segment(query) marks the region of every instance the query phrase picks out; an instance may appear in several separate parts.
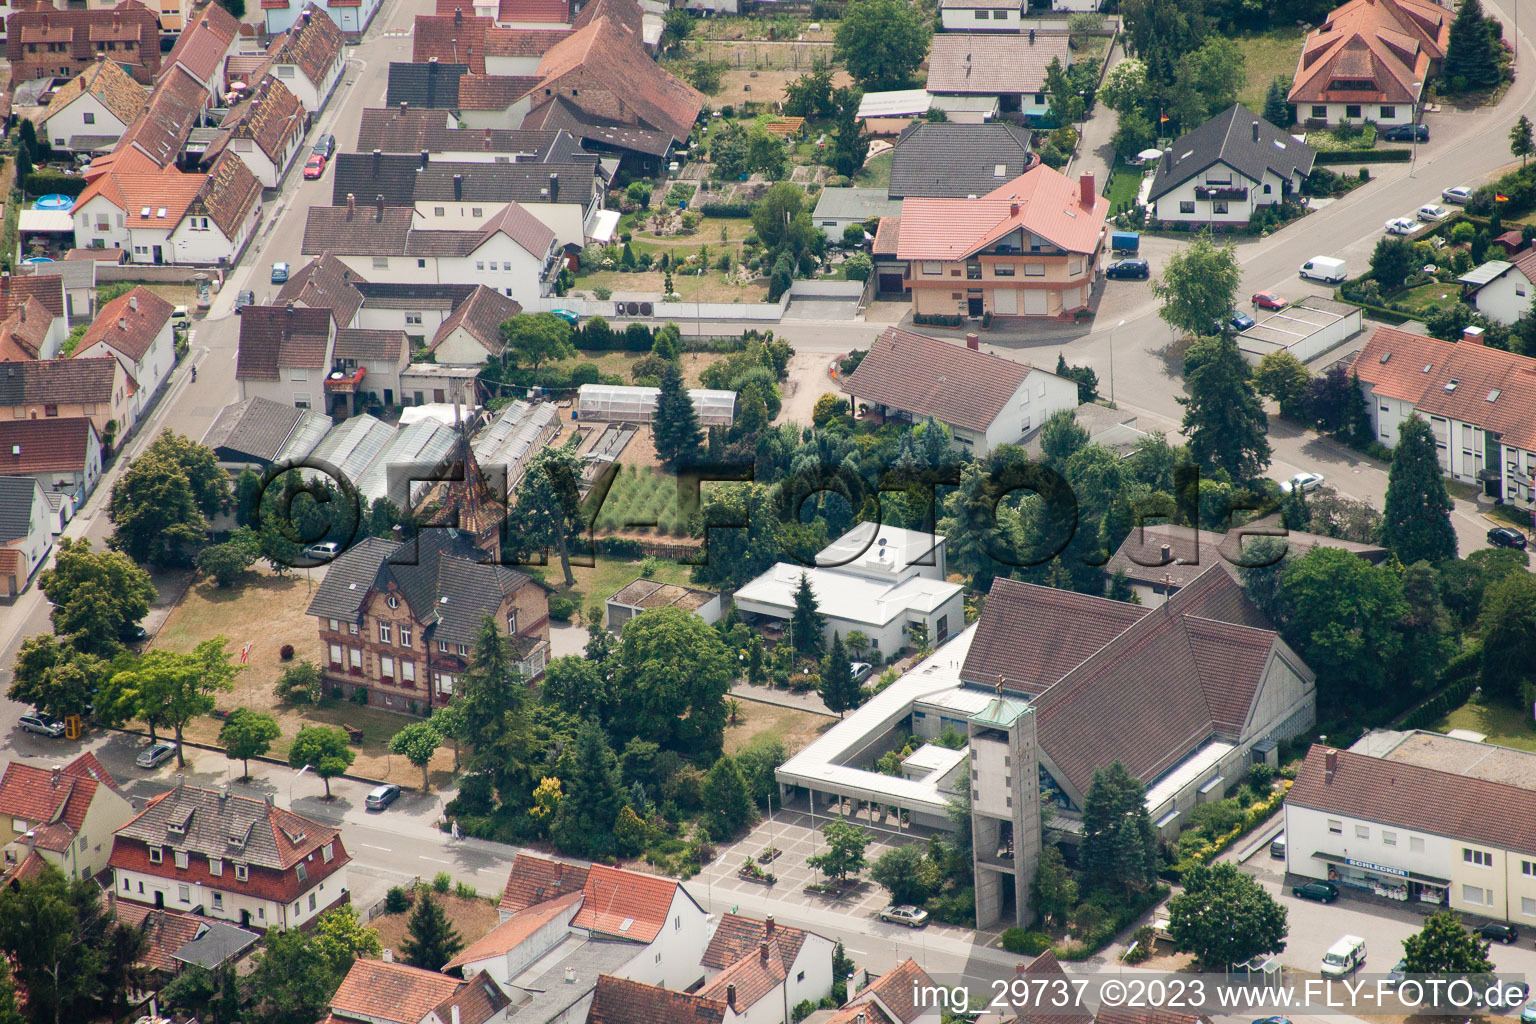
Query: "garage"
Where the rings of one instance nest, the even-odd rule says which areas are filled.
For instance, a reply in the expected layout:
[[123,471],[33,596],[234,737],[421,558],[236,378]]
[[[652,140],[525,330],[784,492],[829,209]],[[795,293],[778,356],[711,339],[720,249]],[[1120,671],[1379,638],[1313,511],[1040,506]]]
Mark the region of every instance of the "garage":
[[892,272],[881,272],[878,276],[878,291],[883,294],[898,294],[906,292],[903,272],[898,271]]

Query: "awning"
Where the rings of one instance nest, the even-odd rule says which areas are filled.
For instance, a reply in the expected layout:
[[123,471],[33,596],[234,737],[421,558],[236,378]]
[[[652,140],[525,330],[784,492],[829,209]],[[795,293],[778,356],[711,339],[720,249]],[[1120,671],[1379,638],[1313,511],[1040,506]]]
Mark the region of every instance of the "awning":
[[1398,877],[1442,887],[1450,887],[1451,880],[1409,871],[1361,862],[1322,851],[1317,851],[1312,854],[1314,859],[1389,877]]

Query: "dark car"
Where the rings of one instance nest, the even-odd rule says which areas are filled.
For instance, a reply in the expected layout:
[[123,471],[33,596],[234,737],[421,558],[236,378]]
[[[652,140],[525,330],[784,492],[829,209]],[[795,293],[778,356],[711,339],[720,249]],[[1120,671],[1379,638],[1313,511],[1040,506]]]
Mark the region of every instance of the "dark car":
[[1143,258],[1127,258],[1109,264],[1105,270],[1105,277],[1113,279],[1148,279],[1150,275],[1150,269],[1148,261]]
[[1322,881],[1312,881],[1300,885],[1294,886],[1292,890],[1294,896],[1305,899],[1314,900],[1325,904],[1332,902],[1338,898],[1339,892],[1337,886],[1330,882]]
[[1233,328],[1239,331],[1243,331],[1255,326],[1256,321],[1251,317],[1241,312],[1235,312],[1232,316],[1230,322]]
[[330,134],[322,134],[317,137],[311,154],[323,156],[328,161],[333,157],[335,150],[335,137]]
[[1520,532],[1514,529],[1505,527],[1496,527],[1489,530],[1486,535],[1488,543],[1493,546],[1524,550],[1527,545],[1527,538]]
[[1430,135],[1427,126],[1422,124],[1392,126],[1381,130],[1380,136],[1385,141],[1408,142],[1412,141],[1425,142],[1429,141]]
[[237,315],[241,315],[244,307],[255,304],[255,296],[253,290],[244,290],[238,293],[235,303],[233,312]]
[[1385,983],[1393,988],[1402,983],[1406,976],[1407,972],[1407,960],[1399,960],[1393,967],[1386,977]]
[[1509,924],[1497,922],[1491,922],[1484,925],[1477,930],[1477,934],[1482,938],[1492,941],[1497,941],[1504,944],[1513,944],[1518,938],[1518,931],[1516,927]]

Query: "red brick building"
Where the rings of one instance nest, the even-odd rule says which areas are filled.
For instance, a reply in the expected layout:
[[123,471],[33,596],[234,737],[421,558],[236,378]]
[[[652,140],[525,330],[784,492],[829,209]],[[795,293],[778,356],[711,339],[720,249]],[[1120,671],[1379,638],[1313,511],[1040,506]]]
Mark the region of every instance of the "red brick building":
[[111,9],[57,9],[45,3],[28,10],[21,3],[7,19],[6,55],[11,65],[11,82],[16,83],[44,77],[74,78],[99,60],[110,60],[120,65],[140,84],[152,85],[161,67],[159,16],[137,0],[124,0]]
[[347,696],[363,688],[371,705],[405,713],[425,715],[451,699],[470,661],[475,638],[487,614],[510,639],[516,668],[530,680],[543,675],[549,652],[548,596],[544,585],[508,567],[489,563],[467,533],[458,530],[424,528],[417,539],[401,542],[367,538],[333,561],[307,612],[316,617],[324,654],[322,669],[327,685],[340,688]]

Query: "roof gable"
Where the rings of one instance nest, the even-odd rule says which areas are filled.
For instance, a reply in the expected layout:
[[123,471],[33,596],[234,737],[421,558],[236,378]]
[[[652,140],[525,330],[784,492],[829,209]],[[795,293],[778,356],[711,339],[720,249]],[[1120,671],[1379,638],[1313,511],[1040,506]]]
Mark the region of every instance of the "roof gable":
[[843,381],[843,389],[851,395],[980,432],[986,431],[1034,369],[1027,364],[1009,360],[891,326],[877,338],[855,372]]
[[1017,230],[1028,231],[1069,252],[1093,253],[1100,243],[1109,201],[1094,192],[1090,207],[1083,207],[1083,185],[1042,164],[1036,164],[1022,175],[979,198],[949,199],[910,198],[903,201],[897,255],[902,259],[956,260],[975,252]]
[[160,845],[215,858],[230,857],[256,866],[279,871],[288,870],[324,845],[337,839],[340,831],[258,799],[182,784],[149,800],[140,814],[116,832],[117,837],[151,845]]
[[400,963],[368,959],[356,960],[329,1003],[333,1013],[344,1016],[370,1018],[402,1024],[418,1024],[436,1007],[453,997],[465,982],[437,972],[420,969]]
[[500,911],[514,914],[527,908],[568,894],[581,892],[586,884],[589,865],[567,863],[524,853],[517,853],[500,901]]
[[287,303],[282,306],[247,306],[241,313],[236,379],[279,380],[281,369],[289,367],[328,370],[331,339],[331,313],[329,309],[303,307]]
[[1160,159],[1150,195],[1154,200],[1214,165],[1226,165],[1251,181],[1260,182],[1268,170],[1287,182],[1295,175],[1306,176],[1312,168],[1316,152],[1239,103],[1234,105],[1178,139]]
[[585,899],[573,922],[573,926],[615,938],[627,939],[645,944],[654,941],[664,925],[674,897],[682,889],[674,879],[595,864],[590,868],[583,891]]
[[673,1024],[723,1024],[728,1008],[722,999],[710,999],[602,974],[598,979],[587,1018],[587,1024],[656,1024],[663,1021]]
[[174,308],[171,303],[143,286],[137,286],[99,309],[95,319],[80,340],[75,355],[86,353],[99,344],[125,354],[136,364],[142,361],[159,335],[169,324]]
[[15,420],[0,420],[0,473],[17,474],[84,472],[95,428],[91,420],[84,416]]

